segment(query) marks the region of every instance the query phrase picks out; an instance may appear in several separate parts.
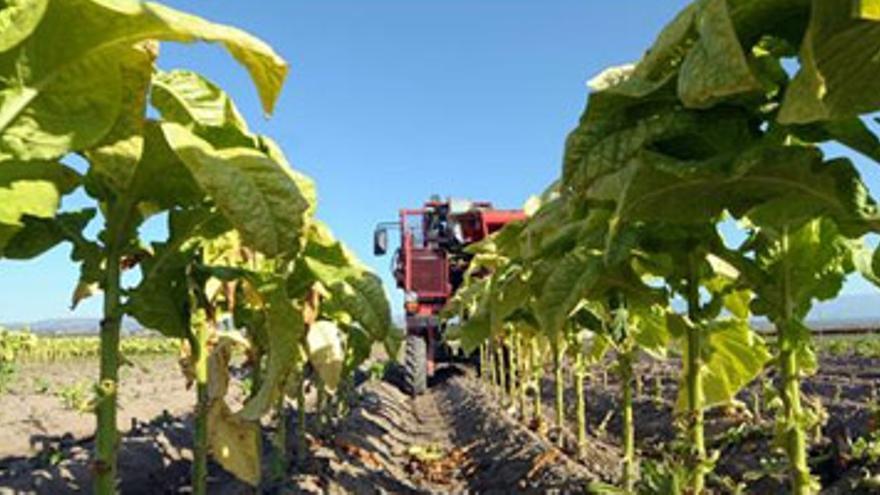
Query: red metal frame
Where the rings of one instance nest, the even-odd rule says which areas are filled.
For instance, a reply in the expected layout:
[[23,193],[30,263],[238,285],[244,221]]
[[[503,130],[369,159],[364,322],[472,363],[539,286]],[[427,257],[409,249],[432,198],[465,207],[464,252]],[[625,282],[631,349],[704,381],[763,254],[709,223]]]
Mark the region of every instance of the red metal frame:
[[[440,208],[451,208],[451,202],[429,201],[420,209],[400,209],[399,214],[399,225],[401,233],[401,246],[394,267],[395,276],[399,288],[403,289],[408,296],[405,305],[408,333],[424,335],[427,341],[428,354],[427,359],[428,374],[432,375],[435,365],[435,346],[440,337],[438,314],[451,296],[454,290],[451,280],[450,252],[438,247],[428,247],[428,236],[427,213]],[[500,229],[508,223],[526,218],[525,214],[518,210],[495,210],[490,202],[472,202],[468,211],[450,213],[449,218],[454,220],[461,228],[461,241],[466,245],[480,241]],[[443,285],[443,290],[427,290],[415,284],[414,277],[417,267],[413,266],[417,255],[431,252],[436,256],[436,264],[431,267],[431,260],[423,258],[422,268],[434,273],[438,278],[433,285]],[[414,228],[422,234],[423,246],[416,246],[413,237]],[[420,218],[421,225],[410,225],[410,220],[414,217]],[[431,273],[425,275],[430,281]]]

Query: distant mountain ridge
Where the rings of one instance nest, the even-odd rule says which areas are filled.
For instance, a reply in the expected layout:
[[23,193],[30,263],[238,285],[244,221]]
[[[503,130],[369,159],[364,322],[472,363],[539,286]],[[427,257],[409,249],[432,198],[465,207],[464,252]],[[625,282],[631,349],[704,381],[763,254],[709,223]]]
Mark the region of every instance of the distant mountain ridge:
[[[101,319],[97,318],[56,318],[35,321],[31,322],[22,322],[0,323],[0,327],[8,329],[28,329],[36,334],[60,335],[98,334]],[[123,333],[136,333],[142,331],[143,327],[135,320],[130,318],[124,318],[122,324],[122,329]]]
[[[844,294],[833,300],[817,304],[808,317],[807,322],[810,327],[816,329],[880,326],[880,290],[876,293],[858,294]],[[34,333],[67,335],[74,334],[97,334],[100,324],[100,318],[56,318],[24,323],[0,323],[0,327],[11,329],[29,328]],[[124,318],[122,326],[124,333],[135,333],[145,330],[138,322],[130,318]],[[405,327],[405,315],[395,314],[393,320],[396,325]],[[767,321],[755,320],[755,326],[761,329],[769,328]]]

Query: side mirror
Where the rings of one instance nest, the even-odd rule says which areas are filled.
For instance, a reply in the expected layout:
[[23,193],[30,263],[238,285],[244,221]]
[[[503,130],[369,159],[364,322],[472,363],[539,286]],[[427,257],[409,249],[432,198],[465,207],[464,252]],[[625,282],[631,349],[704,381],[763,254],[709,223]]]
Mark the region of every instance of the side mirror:
[[386,254],[388,249],[388,232],[386,228],[377,228],[374,234],[374,256],[382,256]]

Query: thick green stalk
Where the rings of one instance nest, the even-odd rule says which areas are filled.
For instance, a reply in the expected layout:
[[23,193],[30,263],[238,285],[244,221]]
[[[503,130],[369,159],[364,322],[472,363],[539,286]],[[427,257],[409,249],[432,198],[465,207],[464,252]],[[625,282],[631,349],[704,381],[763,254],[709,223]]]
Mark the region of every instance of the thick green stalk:
[[577,448],[579,457],[584,457],[586,453],[587,442],[586,431],[586,405],[584,389],[584,381],[586,373],[584,353],[579,351],[576,356],[576,362],[574,372],[576,397],[577,419]]
[[542,402],[542,393],[541,380],[543,376],[543,364],[538,347],[537,338],[533,343],[531,351],[532,355],[532,375],[531,377],[534,388],[533,407],[533,416],[539,426],[544,421],[543,417]]
[[479,376],[482,381],[486,381],[488,375],[487,370],[486,344],[479,345]]
[[800,388],[799,369],[796,355],[797,343],[796,329],[789,324],[795,320],[794,304],[790,295],[792,291],[790,276],[791,268],[788,263],[789,236],[786,228],[782,235],[782,258],[784,277],[783,281],[785,295],[784,320],[777,323],[778,335],[780,377],[779,388],[784,407],[784,447],[789,460],[792,495],[810,495],[816,493],[818,488],[811,475],[808,463],[806,434],[802,420],[803,412],[800,396]]
[[621,352],[618,358],[622,397],[621,401],[622,413],[622,435],[624,455],[622,479],[626,493],[633,493],[634,486],[636,479],[635,467],[636,467],[634,422],[633,415],[633,358],[632,351]]
[[195,361],[194,371],[196,386],[196,403],[194,435],[194,444],[192,474],[193,494],[198,495],[203,495],[207,494],[208,442],[208,359],[207,347],[208,337],[208,323],[202,318],[198,318],[194,328],[195,334],[193,354]]
[[526,344],[523,338],[519,337],[517,341],[517,361],[519,368],[518,374],[519,382],[518,394],[520,415],[524,420],[527,416],[527,390],[529,373],[526,352]]
[[785,424],[784,443],[786,453],[789,459],[792,490],[792,495],[809,495],[815,493],[813,489],[813,483],[808,463],[806,433],[801,422],[803,412],[800,397],[800,386],[795,352],[792,350],[780,352],[780,364],[781,368],[780,381],[781,396],[784,406],[784,420]]
[[508,391],[508,372],[507,365],[504,354],[504,345],[499,345],[497,352],[498,356],[497,359],[498,363],[499,383],[498,382],[501,398],[501,403],[503,407],[507,407],[509,398]]
[[556,425],[558,429],[558,445],[560,448],[564,446],[564,429],[565,425],[564,402],[564,386],[563,363],[563,352],[562,347],[560,344],[554,354],[555,393]]
[[490,392],[495,393],[497,389],[497,375],[496,362],[495,347],[494,343],[490,343],[490,344],[487,350],[488,358],[489,373],[490,387]]
[[492,366],[491,347],[487,342],[483,347],[483,355],[481,363],[481,368],[483,375],[485,383],[488,387],[491,387],[492,381]]
[[690,492],[695,495],[699,495],[703,492],[705,484],[705,476],[706,452],[704,434],[704,415],[703,406],[704,402],[701,370],[702,364],[702,339],[701,326],[699,320],[699,294],[698,275],[696,261],[692,256],[690,262],[687,299],[689,318],[691,322],[687,329],[687,343],[685,359],[686,373],[685,380],[687,405],[686,432],[686,438],[689,451],[686,464],[690,477]]
[[100,344],[101,348],[100,367],[100,380],[97,390],[96,416],[97,420],[95,461],[94,466],[94,492],[100,495],[108,495],[116,492],[117,452],[119,437],[117,427],[117,403],[120,329],[123,312],[121,297],[120,267],[121,254],[111,241],[108,250],[104,286],[103,318],[101,325]]
[[297,381],[296,387],[297,397],[296,395],[297,407],[297,462],[302,463],[306,457],[306,428],[305,379],[301,374]]
[[514,334],[511,338],[509,373],[510,404],[516,411],[518,402],[520,382],[518,374],[519,358],[519,347],[518,336]]
[[276,407],[277,413],[277,422],[275,431],[272,440],[271,477],[273,481],[277,483],[283,481],[289,466],[289,459],[287,454],[288,436],[288,408],[286,407],[284,395],[279,400]]

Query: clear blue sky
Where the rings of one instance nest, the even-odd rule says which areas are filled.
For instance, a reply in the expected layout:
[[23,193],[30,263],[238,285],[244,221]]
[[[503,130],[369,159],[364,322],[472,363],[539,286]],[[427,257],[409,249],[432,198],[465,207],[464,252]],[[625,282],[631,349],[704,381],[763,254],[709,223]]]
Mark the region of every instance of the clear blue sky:
[[[319,186],[319,214],[341,238],[384,277],[396,303],[400,300],[388,277],[388,259],[371,257],[371,232],[377,221],[393,219],[399,206],[417,206],[432,193],[491,200],[502,206],[515,207],[558,177],[564,137],[577,122],[586,98],[585,82],[604,67],[637,60],[659,30],[686,2],[642,0],[607,2],[584,0],[331,0],[221,1],[174,0],[167,3],[213,20],[236,25],[263,38],[291,63],[291,73],[273,118],[263,120],[254,91],[244,72],[217,46],[163,44],[160,66],[190,68],[206,74],[231,93],[254,128],[279,140],[294,166],[315,178]],[[0,321],[29,321],[46,318],[99,315],[100,297],[93,298],[73,314],[66,309],[78,270],[66,260],[70,250],[65,245],[30,263],[0,262]],[[870,290],[862,283],[850,283],[848,292]],[[147,227],[147,235],[159,235],[162,229],[154,224]],[[870,168],[869,182],[876,185],[879,176]],[[67,203],[76,207],[83,199],[75,197]]]

